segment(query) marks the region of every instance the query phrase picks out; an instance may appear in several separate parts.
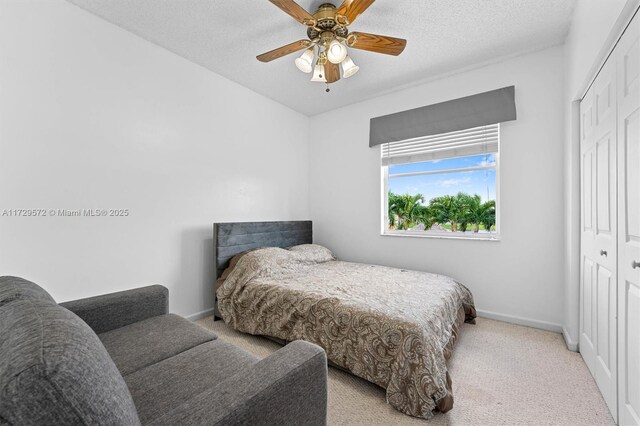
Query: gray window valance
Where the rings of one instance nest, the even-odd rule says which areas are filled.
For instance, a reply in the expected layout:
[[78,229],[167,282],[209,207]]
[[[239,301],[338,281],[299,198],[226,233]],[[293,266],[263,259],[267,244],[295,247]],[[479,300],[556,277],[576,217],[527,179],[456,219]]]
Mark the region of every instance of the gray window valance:
[[399,141],[419,137],[450,132],[509,121],[516,119],[515,95],[515,85],[453,100],[370,119],[370,137],[369,146],[373,147],[385,143]]

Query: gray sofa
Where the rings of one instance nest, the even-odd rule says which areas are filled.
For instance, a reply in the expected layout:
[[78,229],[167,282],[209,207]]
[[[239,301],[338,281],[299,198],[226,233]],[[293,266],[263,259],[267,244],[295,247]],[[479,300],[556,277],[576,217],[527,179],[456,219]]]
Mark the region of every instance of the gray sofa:
[[325,352],[318,346],[301,341],[293,342],[263,360],[217,338],[215,334],[176,315],[168,314],[168,290],[161,286],[152,286],[69,302],[58,305],[48,293],[34,283],[15,277],[0,277],[0,424],[21,425],[41,424],[166,425],[232,425],[241,424],[264,425],[326,425],[327,372]]

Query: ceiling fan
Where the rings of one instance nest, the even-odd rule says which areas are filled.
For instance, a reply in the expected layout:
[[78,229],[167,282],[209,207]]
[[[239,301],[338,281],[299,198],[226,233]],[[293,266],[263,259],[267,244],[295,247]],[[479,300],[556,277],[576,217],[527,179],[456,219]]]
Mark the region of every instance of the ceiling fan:
[[[327,92],[329,91],[328,84],[336,82],[340,79],[340,66],[342,66],[342,78],[348,78],[355,74],[359,68],[348,55],[348,47],[363,50],[397,56],[403,51],[406,45],[406,40],[392,37],[360,32],[349,32],[348,27],[376,0],[346,0],[338,7],[330,3],[322,3],[313,15],[309,13],[293,0],[268,0],[300,23],[308,27],[307,32],[308,39],[302,39],[257,56],[258,61],[268,62],[295,52],[306,49],[302,55],[294,61],[296,66],[305,73],[313,73],[311,81],[327,83]],[[314,67],[313,63],[317,55],[317,60]]]

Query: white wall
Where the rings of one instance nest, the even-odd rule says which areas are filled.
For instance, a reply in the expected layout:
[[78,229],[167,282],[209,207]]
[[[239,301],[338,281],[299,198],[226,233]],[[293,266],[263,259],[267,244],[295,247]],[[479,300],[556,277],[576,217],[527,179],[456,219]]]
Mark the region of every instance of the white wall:
[[[360,261],[436,272],[452,276],[467,285],[474,294],[478,309],[487,315],[560,331],[563,315],[563,151],[564,122],[563,47],[558,46],[505,61],[343,108],[311,119],[310,172],[310,209],[316,241],[329,247],[343,260]],[[500,184],[501,242],[380,236],[380,149],[368,148],[369,118],[504,87],[515,84],[518,120],[502,124]]]
[[565,284],[564,301],[564,336],[569,348],[576,350],[579,330],[579,255],[580,244],[579,225],[580,218],[579,125],[578,102],[586,90],[634,11],[640,4],[640,0],[586,0],[576,2],[570,31],[565,44],[565,97],[563,102],[566,117],[565,128],[565,173],[564,177],[565,187],[565,262],[564,279]]
[[39,283],[60,301],[156,283],[170,287],[172,311],[188,316],[212,307],[213,297],[212,223],[218,221],[308,219],[307,142],[299,136],[307,133],[308,118],[227,80],[61,0],[1,0],[0,11],[0,215],[4,209],[52,209],[127,208],[132,213],[127,218],[83,217],[0,217],[0,275],[19,275]]

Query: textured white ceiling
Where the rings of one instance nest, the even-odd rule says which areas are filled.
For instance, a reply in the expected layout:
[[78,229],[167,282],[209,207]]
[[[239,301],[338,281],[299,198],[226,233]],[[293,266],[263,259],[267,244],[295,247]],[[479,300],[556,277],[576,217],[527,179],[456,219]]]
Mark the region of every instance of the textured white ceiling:
[[[256,55],[306,37],[306,28],[265,0],[67,0],[115,24],[238,83],[307,115],[313,115],[356,102],[437,76],[503,57],[562,43],[568,31],[574,0],[378,0],[350,26],[350,30],[388,35],[408,39],[407,49],[398,57],[350,49],[350,55],[361,70],[354,76],[331,85],[331,93],[325,93],[325,84],[308,82],[310,76],[297,70],[293,62],[298,53],[265,64],[255,60]],[[298,0],[301,6],[312,12],[324,1],[312,0]]]

